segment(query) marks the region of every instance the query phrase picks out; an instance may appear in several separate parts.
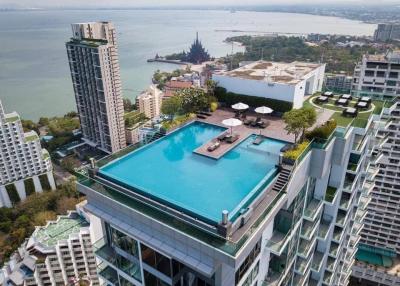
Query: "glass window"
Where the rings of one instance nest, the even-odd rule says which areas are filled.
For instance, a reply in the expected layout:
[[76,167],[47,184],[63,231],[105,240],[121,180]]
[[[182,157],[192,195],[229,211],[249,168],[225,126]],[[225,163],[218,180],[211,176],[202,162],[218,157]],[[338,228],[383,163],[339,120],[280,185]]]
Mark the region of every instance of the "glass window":
[[117,247],[126,252],[136,257],[137,258],[139,258],[138,251],[138,245],[137,241],[125,234],[114,228],[110,227],[111,243],[112,245]]
[[261,248],[261,240],[259,240],[244,261],[236,272],[235,276],[235,280],[236,286],[239,282],[243,277],[243,276],[251,266],[258,256],[260,252]]
[[120,286],[136,286],[121,276],[119,276],[120,284]]
[[149,247],[143,244],[141,244],[141,249],[142,261],[148,265],[149,266],[159,271],[169,277],[171,277],[171,260],[168,258]]
[[118,254],[116,254],[117,263],[117,267],[123,271],[130,276],[139,281],[142,281],[141,277],[141,273],[140,266],[136,263]]
[[144,275],[145,285],[152,286],[169,286],[168,284],[162,281],[162,280],[150,273],[145,270],[144,271]]

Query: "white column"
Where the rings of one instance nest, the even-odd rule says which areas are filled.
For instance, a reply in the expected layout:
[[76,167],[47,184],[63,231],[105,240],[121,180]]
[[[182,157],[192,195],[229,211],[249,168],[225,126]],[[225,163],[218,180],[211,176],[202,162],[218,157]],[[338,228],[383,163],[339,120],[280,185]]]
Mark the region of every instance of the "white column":
[[41,185],[40,180],[38,176],[33,176],[35,177],[32,177],[35,189],[35,192],[41,192],[39,193],[43,192],[43,189]]
[[0,186],[0,207],[6,207],[11,208],[12,206],[11,199],[10,201],[9,196],[5,187],[6,186],[2,186],[4,185]]
[[24,181],[23,180],[19,180],[14,183],[15,186],[21,201],[25,200],[26,196]]
[[55,180],[54,179],[53,174],[51,171],[47,173],[47,175],[48,181],[50,185],[52,190],[55,190],[56,188]]

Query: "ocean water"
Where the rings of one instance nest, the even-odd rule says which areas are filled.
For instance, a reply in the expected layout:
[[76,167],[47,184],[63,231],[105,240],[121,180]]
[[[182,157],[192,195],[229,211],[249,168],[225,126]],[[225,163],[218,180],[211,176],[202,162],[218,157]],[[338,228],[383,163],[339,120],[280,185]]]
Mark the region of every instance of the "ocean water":
[[[124,185],[138,190],[146,195],[173,205],[177,207],[216,222],[220,222],[222,210],[228,210],[230,219],[241,209],[244,204],[252,200],[259,190],[259,186],[262,182],[270,180],[274,177],[280,149],[287,143],[267,138],[258,146],[252,145],[256,135],[251,136],[240,143],[233,149],[217,160],[193,153],[194,150],[217,136],[227,128],[199,122],[194,122],[153,143],[131,153],[101,168],[100,173],[104,176],[111,178]],[[156,175],[158,180],[153,180]]]
[[[74,98],[65,48],[65,42],[71,37],[70,23],[105,20],[114,22],[118,32],[119,54],[124,92],[124,96],[133,99],[150,84],[151,76],[156,69],[172,70],[178,67],[170,64],[149,63],[145,61],[156,54],[163,55],[188,49],[198,31],[201,40],[212,56],[222,56],[231,52],[232,46],[223,42],[226,37],[243,34],[257,34],[261,32],[300,33],[330,33],[356,35],[372,35],[375,25],[337,18],[296,14],[253,12],[204,11],[148,10],[67,10],[63,11],[34,11],[0,12],[0,97],[7,111],[17,110],[24,118],[37,120],[41,116],[60,115],[75,109]],[[241,51],[241,47],[233,46],[234,52]],[[232,30],[238,30],[246,32],[232,32]]]

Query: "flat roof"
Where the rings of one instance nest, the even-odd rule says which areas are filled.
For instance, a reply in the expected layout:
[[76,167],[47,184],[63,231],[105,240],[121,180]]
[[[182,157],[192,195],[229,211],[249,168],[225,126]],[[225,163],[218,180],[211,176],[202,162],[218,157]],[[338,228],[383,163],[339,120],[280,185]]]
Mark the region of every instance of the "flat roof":
[[176,130],[162,138],[113,161],[99,169],[99,176],[116,184],[173,208],[196,219],[215,225],[221,221],[223,210],[227,210],[229,214],[229,220],[232,221],[265,189],[265,185],[276,177],[277,171],[276,165],[279,159],[280,150],[287,142],[267,138],[259,145],[252,144],[255,135],[250,135],[218,160],[206,157],[192,152],[196,149],[217,136],[227,129],[220,126],[196,121]]
[[82,227],[88,227],[89,223],[75,212],[71,212],[68,216],[59,216],[57,221],[50,221],[46,226],[37,228],[37,229],[33,235],[36,241],[44,245],[51,247],[56,245],[58,241],[68,239],[70,235],[78,233]]
[[290,63],[276,62],[262,61],[258,61],[243,66],[231,71],[218,71],[214,74],[235,77],[254,80],[265,81],[273,83],[290,84],[296,84],[304,80],[305,76],[314,70],[320,67],[325,64],[312,63],[304,62],[299,62],[295,61]]

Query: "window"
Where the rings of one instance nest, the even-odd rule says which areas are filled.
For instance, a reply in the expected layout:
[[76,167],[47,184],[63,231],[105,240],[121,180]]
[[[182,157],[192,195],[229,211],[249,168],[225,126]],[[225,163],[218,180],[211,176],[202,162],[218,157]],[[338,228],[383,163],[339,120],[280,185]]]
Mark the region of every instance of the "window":
[[237,285],[239,282],[243,277],[243,276],[251,266],[258,256],[260,252],[261,248],[261,241],[260,239],[257,243],[243,262],[239,268],[236,272],[235,277],[235,284]]
[[144,270],[144,275],[145,285],[158,286],[170,286],[167,283],[163,282],[163,281],[152,274]]
[[138,252],[138,245],[137,241],[127,235],[112,227],[109,227],[110,230],[111,240],[112,245],[117,247],[126,252],[138,258],[139,257]]
[[164,274],[169,277],[171,277],[171,260],[168,258],[149,247],[143,244],[141,244],[141,249],[142,261],[148,265]]

